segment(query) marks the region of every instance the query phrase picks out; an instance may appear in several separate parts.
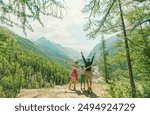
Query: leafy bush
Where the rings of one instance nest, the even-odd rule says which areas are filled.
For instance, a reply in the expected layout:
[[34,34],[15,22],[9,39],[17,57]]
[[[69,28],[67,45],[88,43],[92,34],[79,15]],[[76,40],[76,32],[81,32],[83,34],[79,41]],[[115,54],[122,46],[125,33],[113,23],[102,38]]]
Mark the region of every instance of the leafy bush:
[[108,93],[114,98],[120,98],[131,97],[130,88],[130,86],[126,83],[124,82],[123,84],[121,81],[121,83],[117,81],[115,82],[114,80],[109,86]]
[[45,85],[45,89],[46,88],[54,87],[54,85],[51,80],[49,84],[48,81]]
[[4,94],[2,86],[0,86],[0,97],[4,97]]
[[150,81],[149,81],[145,83],[144,81],[143,88],[142,97],[146,98],[150,98]]

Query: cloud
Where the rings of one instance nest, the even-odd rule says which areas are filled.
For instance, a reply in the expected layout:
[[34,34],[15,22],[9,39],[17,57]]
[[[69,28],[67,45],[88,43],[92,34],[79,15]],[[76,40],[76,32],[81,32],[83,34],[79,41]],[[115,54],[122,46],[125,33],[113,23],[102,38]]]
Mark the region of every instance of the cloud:
[[[100,41],[98,40],[94,40],[96,41],[90,40],[86,40],[85,34],[82,29],[84,22],[85,24],[85,19],[82,13],[81,14],[81,10],[83,6],[83,1],[86,1],[84,0],[66,0],[66,2],[69,8],[67,12],[67,14],[62,20],[51,17],[43,16],[42,15],[41,20],[44,24],[44,27],[43,27],[36,21],[32,21],[30,22],[35,32],[27,31],[28,38],[34,40],[36,40],[40,38],[41,37],[45,37],[51,41],[58,43],[66,47],[69,47],[77,50],[78,51],[83,51],[88,52]],[[11,28],[14,32],[22,36],[24,36],[24,35],[21,29],[14,27],[15,28]]]

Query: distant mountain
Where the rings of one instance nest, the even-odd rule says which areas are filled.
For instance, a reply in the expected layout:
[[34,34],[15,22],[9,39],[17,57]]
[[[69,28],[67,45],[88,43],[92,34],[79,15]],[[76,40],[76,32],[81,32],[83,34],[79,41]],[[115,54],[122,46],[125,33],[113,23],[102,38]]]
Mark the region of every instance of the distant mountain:
[[39,54],[44,56],[45,55],[41,52],[39,47],[37,46],[31,41],[18,35],[12,31],[5,27],[1,26],[0,25],[0,29],[4,30],[4,31],[9,33],[14,37],[16,41],[16,45],[18,45],[24,49],[33,53]]
[[47,57],[52,58],[52,57],[56,59],[64,61],[62,60],[72,60],[77,59],[80,55],[78,52],[70,48],[65,47],[61,45],[50,41],[46,38],[45,37],[41,37],[41,38],[34,42]]
[[14,36],[16,40],[16,44],[20,46],[24,49],[34,54],[35,54],[35,53],[40,55],[46,58],[48,58],[52,61],[56,62],[58,64],[62,65],[66,67],[68,67],[65,63],[64,65],[64,60],[72,61],[73,60],[80,56],[78,52],[70,48],[67,48],[53,42],[47,40],[46,38],[42,37],[36,41],[31,41],[16,34],[12,31],[5,27],[0,26],[0,28],[2,28],[8,32],[9,32]]
[[[112,49],[114,43],[120,38],[116,36],[113,36],[105,40],[106,46],[106,50],[110,50],[108,51],[111,52],[113,51],[113,47]],[[91,58],[93,55],[95,51],[96,55],[95,58],[96,56],[95,60],[97,60],[102,52],[102,44],[100,43],[98,43],[91,51],[88,56],[89,57]]]

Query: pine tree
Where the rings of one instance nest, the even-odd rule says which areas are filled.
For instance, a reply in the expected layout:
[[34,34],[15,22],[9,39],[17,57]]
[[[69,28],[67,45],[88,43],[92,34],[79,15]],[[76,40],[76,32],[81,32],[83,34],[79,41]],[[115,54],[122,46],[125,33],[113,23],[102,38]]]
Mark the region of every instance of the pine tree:
[[104,66],[105,76],[105,80],[107,84],[108,82],[108,74],[107,61],[107,55],[106,46],[103,34],[102,36],[102,46],[103,56]]

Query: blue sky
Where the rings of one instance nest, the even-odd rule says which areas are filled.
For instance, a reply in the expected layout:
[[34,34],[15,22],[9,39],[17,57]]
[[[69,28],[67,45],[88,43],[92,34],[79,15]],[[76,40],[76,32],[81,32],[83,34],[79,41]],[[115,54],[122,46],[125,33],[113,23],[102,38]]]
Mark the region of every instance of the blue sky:
[[[84,1],[86,0],[66,0],[66,1],[68,8],[67,14],[65,16],[62,20],[50,17],[42,16],[42,22],[43,22],[45,26],[43,27],[37,22],[35,21],[31,22],[31,24],[34,30],[34,32],[28,31],[27,32],[28,39],[32,40],[36,40],[40,38],[41,37],[45,37],[49,40],[60,44],[66,47],[69,47],[76,50],[80,52],[81,51],[85,52],[85,54],[87,54],[92,50],[94,46],[100,42],[100,39],[92,40],[87,40],[85,33],[83,30],[83,26],[86,22],[85,15],[82,14],[81,11],[84,5]],[[9,29],[13,30],[16,33],[22,36],[24,36],[24,35],[21,29],[14,27]]]

